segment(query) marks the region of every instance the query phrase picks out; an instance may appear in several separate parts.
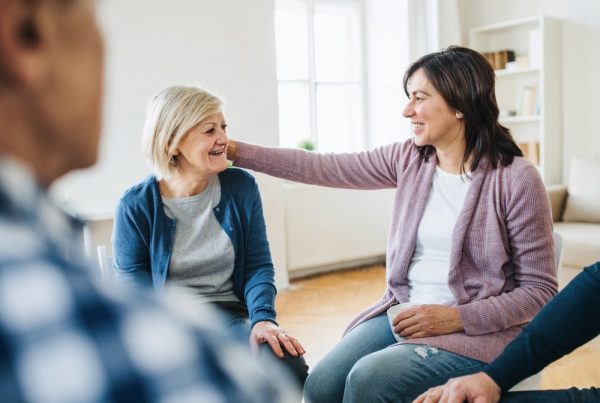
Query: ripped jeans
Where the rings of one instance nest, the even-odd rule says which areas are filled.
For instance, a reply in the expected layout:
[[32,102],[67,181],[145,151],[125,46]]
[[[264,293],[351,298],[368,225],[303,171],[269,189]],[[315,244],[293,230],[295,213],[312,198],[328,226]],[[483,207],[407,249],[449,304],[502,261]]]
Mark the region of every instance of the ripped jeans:
[[396,343],[385,313],[360,324],[350,332],[322,359],[314,367],[305,383],[304,398],[307,403],[325,402],[329,403],[342,402],[410,402],[428,388],[444,383],[450,378],[478,372],[484,367],[486,363],[426,345],[406,344],[388,347]]

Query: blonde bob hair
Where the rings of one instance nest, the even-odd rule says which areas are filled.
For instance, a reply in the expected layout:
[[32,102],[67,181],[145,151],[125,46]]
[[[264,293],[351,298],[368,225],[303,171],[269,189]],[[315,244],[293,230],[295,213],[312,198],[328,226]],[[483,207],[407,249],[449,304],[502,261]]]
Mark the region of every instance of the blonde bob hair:
[[200,88],[191,86],[171,86],[157,93],[148,106],[142,144],[145,156],[158,179],[169,179],[177,170],[177,158],[174,154],[180,142],[190,130],[200,123],[205,117],[221,112],[223,104],[222,99]]

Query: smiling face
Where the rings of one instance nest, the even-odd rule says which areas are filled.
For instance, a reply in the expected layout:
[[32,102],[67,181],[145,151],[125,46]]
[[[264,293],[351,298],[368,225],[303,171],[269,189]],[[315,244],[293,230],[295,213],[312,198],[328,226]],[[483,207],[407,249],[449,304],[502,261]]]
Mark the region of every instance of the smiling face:
[[227,169],[229,165],[226,156],[226,148],[229,140],[226,131],[226,126],[225,119],[222,112],[209,115],[200,121],[196,126],[189,130],[179,143],[175,154],[177,161],[178,172],[184,175],[192,174],[204,178],[212,176]]
[[461,121],[462,116],[450,108],[444,99],[434,87],[431,83],[422,69],[419,69],[409,78],[407,88],[410,99],[403,112],[403,116],[411,120],[414,137],[414,141],[417,146],[431,145],[437,149],[442,148],[451,144],[458,140],[464,142],[464,126]]

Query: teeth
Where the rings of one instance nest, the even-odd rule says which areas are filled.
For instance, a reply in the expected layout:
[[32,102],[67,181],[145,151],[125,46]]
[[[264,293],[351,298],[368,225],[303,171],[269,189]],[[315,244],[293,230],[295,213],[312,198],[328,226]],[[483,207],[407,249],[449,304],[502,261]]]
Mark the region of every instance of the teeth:
[[214,156],[223,154],[223,151],[213,151],[209,153],[209,154]]
[[420,128],[425,124],[419,123],[413,123],[412,125],[414,129],[418,129]]

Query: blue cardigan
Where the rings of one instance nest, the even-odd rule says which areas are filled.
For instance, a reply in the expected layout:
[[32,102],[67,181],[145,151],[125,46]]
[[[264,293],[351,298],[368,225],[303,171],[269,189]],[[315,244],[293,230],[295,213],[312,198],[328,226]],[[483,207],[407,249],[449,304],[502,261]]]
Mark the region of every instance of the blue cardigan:
[[[248,172],[234,168],[229,168],[219,174],[221,189],[221,200],[213,210],[215,216],[231,240],[235,254],[233,278],[234,291],[236,295],[247,307],[252,325],[263,320],[275,322],[276,315],[274,305],[276,290],[274,283],[274,270],[269,248],[259,191],[254,179]],[[113,266],[118,280],[143,286],[152,286],[159,290],[163,288],[166,280],[173,246],[176,222],[165,214],[157,180],[154,176],[150,176],[143,181],[127,190],[121,199],[116,210],[113,234]]]

